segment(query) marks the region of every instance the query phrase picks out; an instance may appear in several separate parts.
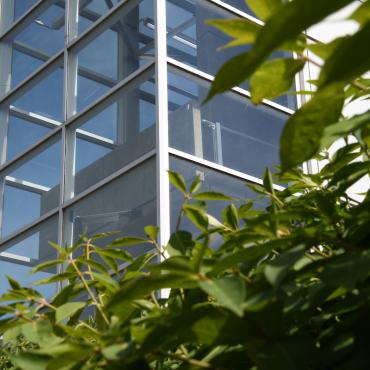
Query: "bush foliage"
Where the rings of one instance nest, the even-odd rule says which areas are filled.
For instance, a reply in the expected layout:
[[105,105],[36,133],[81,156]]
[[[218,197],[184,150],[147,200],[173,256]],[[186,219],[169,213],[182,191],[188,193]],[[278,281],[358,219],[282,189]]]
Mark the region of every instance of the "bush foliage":
[[[348,190],[359,180],[370,173],[370,111],[354,117],[343,116],[343,107],[351,101],[369,99],[370,81],[363,76],[370,66],[370,2],[366,0],[351,18],[359,23],[359,30],[352,36],[338,39],[329,44],[309,44],[302,31],[353,1],[349,0],[324,1],[320,0],[248,0],[249,5],[266,24],[255,28],[246,20],[218,20],[211,23],[233,37],[232,45],[254,43],[250,51],[237,56],[222,67],[211,89],[209,98],[250,78],[252,99],[257,104],[264,98],[272,99],[288,91],[296,75],[309,60],[304,50],[308,48],[322,60],[321,74],[315,82],[318,91],[287,122],[281,140],[281,171],[279,181],[289,185],[277,191],[270,171],[266,171],[262,184],[249,186],[269,205],[262,211],[250,199],[241,203],[223,194],[202,191],[199,177],[188,187],[180,174],[169,172],[171,184],[183,193],[184,200],[177,228],[166,246],[157,245],[157,227],[145,227],[146,238],[125,236],[102,248],[101,243],[108,234],[83,237],[74,246],[62,247],[55,245],[59,258],[34,267],[34,273],[60,265],[62,272],[36,284],[61,284],[60,292],[51,299],[44,298],[35,288],[23,287],[9,276],[10,290],[2,296],[0,330],[3,334],[3,368],[31,370],[116,369],[228,369],[294,370],[303,369],[369,369],[368,344],[370,340],[370,193],[363,194],[361,201],[351,199]],[[207,202],[229,201],[219,220],[207,213]],[[299,166],[314,157],[321,161],[321,171],[306,175]],[[295,51],[297,59],[267,59],[275,49]],[[152,251],[135,258],[129,251],[139,244],[152,245]],[[199,231],[195,235],[181,229],[181,217],[188,217]],[[337,139],[343,139],[343,147],[330,156],[326,148]]]

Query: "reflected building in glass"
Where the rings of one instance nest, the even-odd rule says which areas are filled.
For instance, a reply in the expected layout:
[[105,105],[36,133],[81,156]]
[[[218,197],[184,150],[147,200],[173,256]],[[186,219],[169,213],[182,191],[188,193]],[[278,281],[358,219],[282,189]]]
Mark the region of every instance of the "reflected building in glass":
[[[213,77],[221,65],[232,56],[246,49],[238,48],[219,50],[228,40],[227,36],[204,23],[207,19],[239,16],[253,22],[259,22],[241,0],[0,0],[0,292],[7,288],[5,274],[11,274],[25,284],[55,272],[50,270],[32,276],[28,275],[30,268],[39,262],[55,257],[55,251],[47,243],[71,244],[83,233],[92,234],[114,230],[127,235],[140,235],[144,225],[160,225],[160,242],[165,245],[182,202],[181,195],[169,185],[167,173],[169,169],[182,173],[189,184],[198,174],[203,182],[203,189],[223,192],[241,199],[252,197],[244,182],[260,183],[265,168],[278,164],[279,136],[285,122],[296,107],[295,96],[286,96],[256,107],[249,100],[248,85],[244,84],[214,99],[207,105],[202,104]],[[211,210],[217,215],[223,205],[211,205]]]

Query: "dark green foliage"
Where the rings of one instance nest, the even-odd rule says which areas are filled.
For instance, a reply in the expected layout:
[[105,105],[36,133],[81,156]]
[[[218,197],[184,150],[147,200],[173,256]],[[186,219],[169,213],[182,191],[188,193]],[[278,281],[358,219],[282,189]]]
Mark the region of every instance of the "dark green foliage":
[[[284,130],[281,149],[282,169],[278,179],[290,186],[278,191],[271,173],[266,171],[261,185],[250,186],[268,205],[265,210],[256,210],[250,199],[236,206],[228,195],[212,192],[202,192],[200,179],[196,178],[189,187],[182,176],[173,172],[169,174],[172,185],[183,193],[184,203],[178,218],[176,230],[165,247],[157,244],[158,227],[145,227],[146,238],[125,236],[103,247],[95,245],[95,241],[112,234],[101,234],[91,238],[83,237],[76,245],[65,248],[52,244],[60,256],[34,268],[35,273],[59,265],[63,270],[59,275],[40,281],[35,285],[62,282],[63,289],[52,299],[45,299],[37,290],[22,286],[13,278],[9,278],[10,290],[0,298],[0,331],[3,335],[0,368],[23,370],[126,370],[212,369],[223,370],[366,370],[370,368],[368,345],[370,341],[370,190],[358,201],[349,197],[348,188],[370,172],[369,133],[369,112],[350,118],[342,116],[344,100],[369,99],[369,80],[359,75],[367,70],[370,51],[367,44],[356,51],[364,54],[359,65],[350,65],[342,57],[344,52],[358,47],[358,40],[367,39],[368,1],[352,16],[362,24],[358,35],[331,43],[327,49],[321,43],[310,49],[324,60],[317,94],[291,117]],[[252,75],[252,95],[255,102],[278,96],[289,90],[291,82],[306,61],[300,51],[305,41],[298,33],[351,1],[294,0],[290,2],[274,0],[248,0],[249,4],[260,17],[267,19],[266,26],[254,28],[246,23],[232,20],[212,23],[236,39],[229,46],[257,41],[252,52],[229,62],[216,79],[211,95],[228,89]],[[299,61],[277,59],[266,63],[267,56],[279,46],[299,53]],[[298,165],[316,155],[321,162],[321,171],[315,174],[305,174]],[[230,202],[219,216],[207,214],[206,202]],[[152,251],[138,257],[132,255],[129,250],[140,244],[152,245]],[[181,228],[181,220],[185,216],[200,230],[196,236]],[[340,137],[347,144],[330,156],[325,149]],[[272,86],[258,87],[258,81],[270,81]],[[349,144],[348,135],[358,139]]]

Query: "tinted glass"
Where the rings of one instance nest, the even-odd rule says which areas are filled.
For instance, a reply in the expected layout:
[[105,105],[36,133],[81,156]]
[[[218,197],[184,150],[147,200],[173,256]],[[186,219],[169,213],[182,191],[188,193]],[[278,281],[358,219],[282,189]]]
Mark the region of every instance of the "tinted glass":
[[[66,238],[67,242],[73,242],[82,234],[92,235],[98,233],[117,230],[121,233],[112,238],[112,239],[120,235],[143,235],[143,227],[147,225],[156,225],[156,178],[155,159],[151,159],[132,170],[70,207],[66,212],[65,220],[66,230]],[[108,242],[105,238],[104,243]]]
[[57,207],[59,199],[60,168],[61,154],[61,148],[60,141],[53,139],[46,148],[37,153],[33,153],[19,165],[14,165],[8,171],[0,180],[4,187],[3,197],[2,224],[2,232],[1,236],[5,237],[40,217],[40,216]]
[[[223,46],[232,40],[232,39],[214,27],[206,24],[206,21],[212,19],[224,19],[234,17],[232,14],[215,5],[204,1],[186,0],[180,2],[176,0],[167,0],[168,46],[168,56],[173,58],[212,75],[216,75],[223,64],[236,55],[249,50],[251,45],[228,48],[223,48]],[[277,102],[292,109],[296,109],[296,100],[294,96],[284,96],[277,99]],[[291,57],[290,53],[280,51],[273,53],[273,58]],[[240,84],[242,88],[249,90],[249,83]]]
[[154,41],[153,4],[152,0],[142,0],[137,6],[133,7],[131,2],[124,6],[119,15],[119,19],[114,18],[110,27],[105,30],[90,43],[77,52],[78,62],[77,95],[76,112],[86,107],[104,94],[117,83],[129,75],[141,66],[154,60]]
[[90,115],[88,119],[78,123],[73,131],[75,143],[75,163],[74,190],[73,194],[77,194],[138,158],[155,147],[155,82],[151,71],[147,71],[146,76],[141,76],[139,80],[135,81],[124,88],[113,100],[109,105],[98,109]]
[[259,178],[262,176],[266,167],[273,169],[273,165],[279,165],[279,140],[281,131],[288,116],[267,106],[255,106],[246,98],[234,93],[229,93],[217,96],[204,106],[203,103],[209,88],[209,84],[200,80],[194,80],[188,76],[170,72],[169,77],[169,120],[170,146],[188,153]]
[[[49,242],[57,242],[58,236],[58,231],[57,216],[52,218],[12,241],[0,247],[0,294],[5,292],[9,287],[6,277],[6,274],[14,278],[24,286],[31,286],[32,282],[49,277],[56,273],[56,268],[51,268],[47,269],[34,274],[30,274],[30,269],[36,265],[49,259],[53,259],[57,257],[56,250],[49,245]],[[33,287],[44,294],[46,297],[50,297],[56,292],[56,285],[40,285]]]
[[11,89],[27,78],[54,55],[63,48],[64,42],[64,20],[65,16],[64,1],[59,1],[50,6],[35,18],[32,22],[10,41],[3,41],[0,50],[0,61],[2,85],[2,95]]

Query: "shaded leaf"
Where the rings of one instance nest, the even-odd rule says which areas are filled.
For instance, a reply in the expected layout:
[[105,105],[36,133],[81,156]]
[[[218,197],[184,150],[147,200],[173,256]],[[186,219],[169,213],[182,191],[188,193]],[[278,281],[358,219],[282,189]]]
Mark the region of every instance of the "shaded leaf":
[[319,85],[321,88],[333,83],[346,83],[368,71],[370,68],[370,54],[367,49],[362,46],[370,44],[370,22],[367,22],[357,33],[343,40],[330,56],[321,70],[319,81]]
[[320,140],[326,126],[336,122],[339,118],[341,113],[344,101],[344,95],[342,87],[337,85],[331,86],[318,92],[312,99],[293,115],[289,119],[284,128],[280,141],[281,145],[280,152],[281,163],[283,171],[287,170],[306,161],[316,154],[320,148]]
[[278,97],[288,91],[292,86],[294,82],[296,74],[304,67],[305,61],[301,59],[286,58],[276,59],[265,62],[252,76],[250,82],[251,97],[253,104],[260,104],[264,98],[271,99]]
[[71,316],[86,305],[86,302],[71,302],[64,304],[57,308],[55,313],[56,317],[56,321],[57,323],[62,321],[66,319]]
[[213,297],[217,299],[220,304],[228,308],[238,316],[243,316],[243,311],[242,304],[246,296],[246,288],[244,283],[239,278],[233,277],[227,277],[217,280],[208,280],[200,281],[199,285],[201,289]]
[[169,179],[170,183],[180,191],[183,193],[187,192],[186,191],[186,184],[185,180],[182,175],[172,171],[168,171]]

